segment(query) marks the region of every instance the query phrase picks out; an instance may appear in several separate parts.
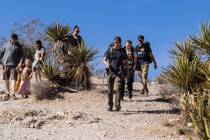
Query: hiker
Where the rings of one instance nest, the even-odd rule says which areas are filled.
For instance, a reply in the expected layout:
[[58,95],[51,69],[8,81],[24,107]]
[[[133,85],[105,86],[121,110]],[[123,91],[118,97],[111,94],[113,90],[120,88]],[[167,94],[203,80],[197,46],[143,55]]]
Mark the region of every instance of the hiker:
[[117,37],[114,38],[113,46],[108,48],[104,55],[103,62],[105,66],[108,71],[107,79],[108,87],[108,111],[112,111],[113,105],[113,99],[114,89],[116,93],[115,102],[116,111],[120,111],[121,107],[120,102],[120,91],[122,87],[121,83],[122,83],[123,76],[122,75],[122,69],[125,64],[127,69],[127,57],[123,50],[121,46],[121,38],[117,36]]
[[[134,67],[134,49],[132,45],[132,41],[130,40],[129,39],[126,43],[125,47],[124,48],[125,51],[127,55],[128,63],[128,74],[126,78],[125,75],[126,77],[126,73],[124,73],[124,80],[125,78],[124,82],[127,82],[127,87],[129,100],[131,101],[133,93],[132,95],[133,88],[134,76],[134,70],[135,72]],[[123,84],[122,90],[123,94],[125,90],[125,84]],[[123,99],[124,93],[122,96],[122,101]]]
[[[11,37],[10,41],[9,41],[3,45],[3,49],[4,48],[1,53],[2,54],[3,54],[2,60],[3,68],[3,79],[5,83],[6,88],[6,92],[5,99],[6,100],[10,98],[11,95],[13,99],[16,99],[16,95],[15,89],[16,85],[17,73],[16,69],[19,65],[20,67],[24,61],[24,58],[23,51],[22,47],[18,41],[18,38],[17,34],[12,34]],[[10,91],[10,83],[13,83],[12,84],[12,94]],[[11,82],[10,81],[11,79]]]
[[32,65],[34,75],[35,75],[36,82],[41,81],[41,75],[40,73],[41,69],[41,65],[42,65],[44,61],[45,51],[42,45],[42,42],[39,40],[38,39],[35,43],[36,50],[34,58],[34,61]]
[[30,80],[32,77],[32,66],[31,62],[32,63],[30,59],[26,59],[25,63],[25,67],[23,68],[21,76],[21,80],[20,87],[18,93],[24,98],[28,98],[28,95],[30,95]]
[[73,29],[73,31],[69,37],[69,42],[67,43],[69,43],[71,47],[75,48],[79,46],[77,45],[82,45],[80,44],[84,43],[82,37],[79,35],[80,31],[79,27],[76,25],[75,25]]
[[150,47],[150,43],[148,42],[144,42],[144,37],[143,35],[139,35],[138,38],[139,43],[140,44],[136,45],[135,52],[135,68],[138,72],[139,70],[139,75],[141,79],[142,85],[143,83],[143,88],[140,93],[141,94],[146,94],[148,96],[149,91],[147,85],[147,81],[149,66],[149,64],[153,62],[154,64],[154,69],[157,69],[157,64],[154,56]]

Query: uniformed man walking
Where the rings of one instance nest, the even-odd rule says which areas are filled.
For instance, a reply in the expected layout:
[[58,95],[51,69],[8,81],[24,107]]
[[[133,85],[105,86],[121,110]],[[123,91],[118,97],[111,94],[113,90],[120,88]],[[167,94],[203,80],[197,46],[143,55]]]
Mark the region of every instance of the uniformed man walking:
[[127,68],[127,57],[123,50],[121,46],[121,38],[117,36],[117,37],[114,38],[113,44],[110,48],[109,46],[106,52],[105,51],[103,62],[106,68],[109,72],[107,76],[108,90],[108,111],[112,111],[113,107],[113,95],[114,91],[116,92],[115,103],[116,111],[120,111],[121,107],[120,100],[121,94],[120,96],[122,86],[121,83],[123,77],[122,74],[122,70],[125,64]]

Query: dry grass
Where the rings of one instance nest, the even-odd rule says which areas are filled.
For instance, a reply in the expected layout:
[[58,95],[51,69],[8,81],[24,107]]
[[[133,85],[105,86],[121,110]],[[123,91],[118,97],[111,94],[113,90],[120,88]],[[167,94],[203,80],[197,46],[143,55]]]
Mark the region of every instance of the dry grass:
[[179,88],[169,84],[165,84],[160,88],[160,92],[161,98],[165,100],[166,102],[171,103],[177,107],[179,107],[180,93],[181,93]]
[[50,83],[46,82],[38,82],[40,83],[36,83],[31,86],[32,95],[34,96],[36,100],[45,100],[45,99],[49,100],[53,100],[57,98],[62,99],[63,99],[63,96],[59,94],[61,92],[58,89],[58,87],[52,86]]

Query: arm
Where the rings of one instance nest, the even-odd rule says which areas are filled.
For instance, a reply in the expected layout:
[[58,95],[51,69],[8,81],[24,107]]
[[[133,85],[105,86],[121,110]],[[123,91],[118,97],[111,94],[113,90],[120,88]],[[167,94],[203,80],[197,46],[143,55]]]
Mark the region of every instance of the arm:
[[19,45],[19,51],[18,55],[19,61],[19,65],[22,65],[24,62],[24,54],[23,49],[21,45]]
[[45,53],[44,49],[42,49],[40,58],[39,59],[42,63],[44,61],[44,57]]
[[32,75],[32,71],[29,76],[29,79],[31,79],[33,74]]
[[110,49],[111,48],[108,48],[105,53],[103,59],[103,64],[105,65],[106,69],[110,69],[110,65],[108,61],[108,56]]
[[126,79],[128,76],[128,71],[129,73],[128,66],[128,60],[126,59],[124,60],[124,64],[126,71]]
[[152,61],[154,64],[154,68],[157,69],[157,64],[154,56],[153,53],[149,53],[150,56]]
[[5,48],[1,48],[0,51],[0,64],[3,63],[1,62],[5,52]]
[[134,65],[133,70],[135,70],[137,63],[137,52],[135,48],[134,53]]
[[104,57],[103,59],[103,63],[108,70],[110,68],[107,57]]

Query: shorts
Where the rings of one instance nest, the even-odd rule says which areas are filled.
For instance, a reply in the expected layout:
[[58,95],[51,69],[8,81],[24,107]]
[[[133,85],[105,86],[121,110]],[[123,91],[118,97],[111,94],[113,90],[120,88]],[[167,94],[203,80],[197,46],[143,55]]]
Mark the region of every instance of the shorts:
[[3,66],[3,80],[17,80],[17,72],[16,67],[12,66]]

